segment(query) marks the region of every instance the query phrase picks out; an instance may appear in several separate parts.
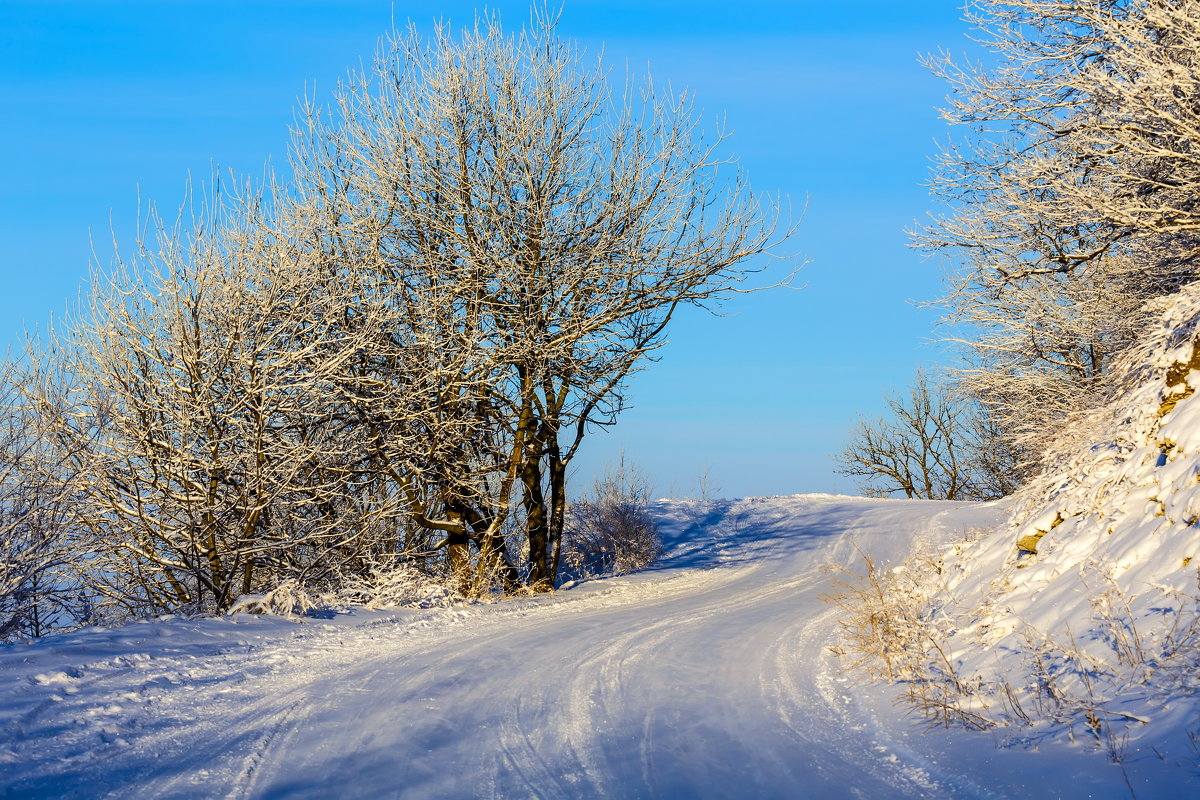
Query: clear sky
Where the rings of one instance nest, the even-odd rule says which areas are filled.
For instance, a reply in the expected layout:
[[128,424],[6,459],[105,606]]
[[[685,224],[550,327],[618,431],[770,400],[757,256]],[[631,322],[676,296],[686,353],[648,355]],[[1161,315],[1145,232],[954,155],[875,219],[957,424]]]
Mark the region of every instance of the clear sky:
[[[660,494],[694,492],[701,473],[725,496],[854,490],[851,482],[834,474],[830,454],[839,449],[858,412],[878,414],[883,392],[905,385],[916,365],[941,361],[933,330],[936,313],[912,304],[939,295],[941,267],[909,249],[905,231],[933,208],[924,188],[930,157],[947,130],[936,114],[946,88],[917,64],[920,53],[969,47],[957,0],[856,0],[566,0],[560,30],[618,66],[650,67],[657,81],[691,89],[708,113],[726,115],[731,142],[757,191],[781,192],[808,209],[791,248],[808,259],[794,289],[737,297],[720,317],[690,312],[677,321],[661,359],[632,380],[631,407],[613,431],[594,435],[578,462],[582,482],[623,450],[655,480]],[[111,226],[126,230],[137,215],[138,197],[170,210],[180,203],[189,174],[205,180],[215,164],[257,177],[268,160],[284,163],[293,106],[306,89],[320,98],[349,67],[368,57],[391,22],[411,19],[426,29],[436,16],[466,24],[481,3],[453,0],[0,0],[0,348],[63,309],[88,271],[92,237],[104,256]],[[513,28],[528,19],[528,2],[487,2]]]

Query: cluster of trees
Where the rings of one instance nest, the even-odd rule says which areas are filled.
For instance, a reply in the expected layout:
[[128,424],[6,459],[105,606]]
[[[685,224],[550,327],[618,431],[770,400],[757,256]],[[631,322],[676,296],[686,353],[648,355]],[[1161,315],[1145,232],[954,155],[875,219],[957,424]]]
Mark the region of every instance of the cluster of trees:
[[75,617],[225,610],[241,596],[288,582],[316,586],[391,560],[446,575],[460,593],[553,589],[560,569],[568,520],[568,470],[590,428],[611,424],[622,409],[627,378],[654,356],[678,307],[710,304],[737,289],[777,239],[777,210],[753,197],[739,172],[717,171],[720,136],[703,136],[689,98],[630,81],[615,93],[600,62],[590,63],[543,18],[515,37],[488,16],[458,35],[439,27],[428,41],[412,30],[388,37],[371,65],[340,84],[330,108],[308,102],[298,111],[289,183],[226,191],[189,218],[167,223],[151,214],[134,250],[96,273],[77,313],[33,345],[5,382],[0,489],[0,635],[42,632],[36,617],[65,596],[77,598]]
[[920,369],[906,395],[892,394],[884,397],[890,417],[871,420],[860,418],[845,449],[835,456],[839,473],[855,478],[866,496],[902,496],[906,498],[988,500],[1010,494],[1019,486],[1011,470],[1013,459],[995,428],[993,419],[946,381],[933,380]]
[[[1045,443],[1068,415],[1093,406],[1103,398],[1110,366],[1144,327],[1146,301],[1169,294],[1195,279],[1200,241],[1200,5],[1186,0],[977,0],[967,12],[989,54],[985,61],[959,64],[946,54],[928,59],[929,66],[953,87],[944,117],[972,131],[966,140],[944,147],[934,174],[933,190],[952,211],[917,234],[917,242],[931,252],[949,255],[958,265],[945,298],[946,320],[965,357],[940,395],[966,417],[981,417],[983,428],[967,425],[963,436],[938,439],[959,454],[956,464],[998,460],[1011,482],[956,494],[960,482],[944,478],[928,496],[962,497],[1002,495],[1037,469]],[[865,422],[855,431],[842,457],[844,469],[876,461],[877,437]],[[910,401],[892,405],[897,417],[878,423],[919,450],[924,447],[907,417],[919,412],[919,390]],[[904,491],[884,470],[873,470],[867,480],[884,491]]]

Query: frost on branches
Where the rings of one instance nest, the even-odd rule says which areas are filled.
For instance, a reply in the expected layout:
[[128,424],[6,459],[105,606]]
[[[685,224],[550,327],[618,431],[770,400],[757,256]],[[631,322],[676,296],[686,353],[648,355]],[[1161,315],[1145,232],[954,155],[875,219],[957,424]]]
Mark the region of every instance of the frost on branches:
[[1178,0],[979,0],[967,12],[989,57],[977,63],[957,64],[947,55],[929,59],[930,67],[953,87],[944,116],[969,134],[943,147],[932,190],[953,209],[917,236],[928,250],[952,256],[959,268],[945,301],[953,337],[960,337],[969,357],[960,382],[992,411],[1007,436],[1030,456],[1025,470],[1033,469],[1044,440],[1072,411],[1104,400],[1109,372],[1122,350],[1139,339],[1146,301],[1172,293],[1195,278],[1200,237],[1200,4]]
[[[249,186],[215,198],[192,220],[146,217],[137,243],[96,273],[78,309],[26,354],[36,381],[21,381],[11,408],[34,415],[43,435],[19,475],[0,474],[0,538],[29,528],[9,519],[34,519],[7,501],[9,486],[26,474],[47,485],[46,501],[70,497],[49,537],[72,554],[66,566],[84,583],[93,618],[112,622],[161,613],[225,612],[247,596],[266,606],[302,607],[306,593],[424,596],[423,578],[440,579],[457,596],[551,590],[558,584],[568,512],[568,471],[589,430],[613,424],[624,406],[627,382],[665,342],[670,322],[680,306],[712,307],[763,268],[757,260],[789,234],[778,207],[759,199],[721,153],[722,131],[706,135],[690,98],[655,88],[650,79],[614,89],[603,65],[556,35],[553,18],[535,11],[531,26],[512,36],[489,14],[458,35],[443,24],[426,40],[412,30],[385,38],[374,61],[339,84],[329,109],[307,100],[297,115],[290,185]],[[0,576],[0,605],[10,599],[6,575]]]

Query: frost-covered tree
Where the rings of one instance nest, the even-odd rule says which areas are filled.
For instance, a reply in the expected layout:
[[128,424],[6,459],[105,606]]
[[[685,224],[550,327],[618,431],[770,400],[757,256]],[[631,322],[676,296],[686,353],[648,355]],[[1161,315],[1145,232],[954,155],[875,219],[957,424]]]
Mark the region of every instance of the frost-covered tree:
[[717,172],[720,137],[705,139],[687,98],[658,92],[649,82],[614,92],[600,63],[588,63],[544,15],[526,32],[511,37],[489,16],[458,36],[441,27],[427,43],[411,31],[385,40],[372,68],[342,83],[331,112],[306,103],[295,134],[293,185],[219,197],[193,219],[167,224],[151,213],[133,250],[117,252],[111,267],[97,270],[80,306],[29,358],[52,379],[32,384],[28,396],[48,432],[31,474],[47,476],[71,498],[62,530],[82,557],[75,566],[105,615],[119,617],[178,610],[225,611],[246,595],[267,595],[300,608],[306,593],[403,574],[450,575],[462,595],[491,588],[549,590],[556,584],[566,518],[568,469],[590,428],[611,424],[623,407],[625,380],[653,356],[679,306],[711,304],[737,289],[775,240],[776,213],[752,197],[740,173]]
[[174,610],[223,610],[242,594],[266,588],[289,576],[318,577],[324,561],[344,559],[395,521],[399,503],[380,489],[376,475],[362,466],[367,445],[345,399],[347,363],[371,343],[347,334],[344,298],[328,295],[298,251],[272,233],[255,201],[217,205],[193,225],[163,225],[154,215],[135,251],[95,274],[81,307],[32,358],[55,369],[57,378],[37,387],[34,399],[49,430],[47,456],[71,494],[69,527],[76,548],[89,554],[81,567],[93,592],[118,616]]
[[[624,405],[624,383],[664,341],[668,324],[680,305],[706,305],[735,290],[751,270],[746,264],[772,246],[775,216],[751,195],[740,173],[718,172],[720,138],[702,137],[690,100],[644,83],[614,90],[603,67],[557,36],[552,19],[537,15],[529,28],[515,36],[504,33],[495,17],[483,17],[459,36],[440,26],[428,42],[412,31],[388,38],[370,68],[352,75],[339,89],[331,113],[310,104],[303,111],[296,137],[297,217],[306,220],[310,257],[335,281],[372,288],[363,295],[393,315],[381,334],[387,347],[426,366],[434,413],[394,427],[383,410],[362,406],[387,454],[388,472],[419,525],[443,533],[457,575],[489,573],[492,558],[511,581],[524,572],[535,590],[553,587],[566,516],[568,468],[590,428],[612,423]],[[524,565],[512,564],[503,532],[519,510]],[[378,358],[366,369],[392,387],[408,376]]]
[[70,626],[86,616],[75,575],[84,555],[70,545],[68,523],[73,502],[68,481],[72,461],[79,459],[79,446],[58,447],[54,441],[55,420],[64,408],[51,404],[34,388],[51,377],[27,363],[4,362],[0,367],[0,642],[19,636],[40,636],[58,628]]
[[944,148],[933,189],[954,210],[918,235],[928,249],[949,254],[961,263],[946,300],[949,321],[967,348],[969,365],[960,375],[962,384],[996,414],[994,420],[1007,439],[1036,459],[1040,443],[1071,409],[1096,403],[1106,370],[1141,328],[1145,301],[1172,292],[1195,277],[1200,210],[1200,5],[1182,0],[978,0],[967,12],[991,54],[985,62],[958,65],[946,55],[929,60],[934,71],[948,79],[954,89],[945,118],[973,131],[967,139]]

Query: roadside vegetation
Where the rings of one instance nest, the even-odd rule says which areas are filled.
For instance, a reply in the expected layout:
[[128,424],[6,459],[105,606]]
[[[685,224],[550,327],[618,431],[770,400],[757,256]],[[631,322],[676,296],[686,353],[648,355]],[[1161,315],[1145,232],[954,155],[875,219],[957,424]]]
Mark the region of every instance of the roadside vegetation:
[[707,130],[689,97],[656,88],[648,76],[614,83],[606,66],[556,34],[554,16],[541,6],[526,29],[512,35],[487,13],[459,33],[441,25],[426,39],[414,27],[385,37],[371,63],[347,76],[329,102],[309,98],[297,112],[287,183],[220,181],[221,191],[188,202],[177,219],[148,212],[135,243],[96,268],[76,310],[30,343],[2,376],[0,495],[0,636],[34,636],[59,627],[172,613],[224,612],[248,597],[276,606],[303,604],[305,595],[401,596],[435,580],[453,597],[552,591],[569,561],[572,574],[630,570],[655,556],[654,538],[638,508],[646,492],[617,478],[574,505],[570,469],[589,432],[614,424],[624,407],[627,378],[651,362],[681,306],[713,307],[765,267],[764,257],[791,232],[778,207],[755,196],[723,151],[724,133]]
[[845,664],[902,686],[905,700],[934,721],[977,728],[1013,727],[1091,737],[1117,762],[1141,727],[1170,719],[1174,704],[1193,702],[1200,659],[1200,592],[1197,477],[1200,469],[1194,389],[1200,385],[1200,306],[1196,289],[1200,220],[1200,6],[1173,0],[1086,2],[980,0],[967,14],[988,54],[981,62],[960,62],[943,53],[927,62],[953,89],[944,116],[968,134],[944,147],[934,172],[933,192],[947,202],[948,213],[915,234],[918,245],[951,260],[944,326],[960,357],[933,389],[920,373],[910,396],[890,400],[891,419],[859,424],[838,461],[872,493],[948,499],[1007,498],[1009,524],[917,552],[901,565],[884,568],[866,559],[860,571],[844,572],[830,600],[843,611]]

